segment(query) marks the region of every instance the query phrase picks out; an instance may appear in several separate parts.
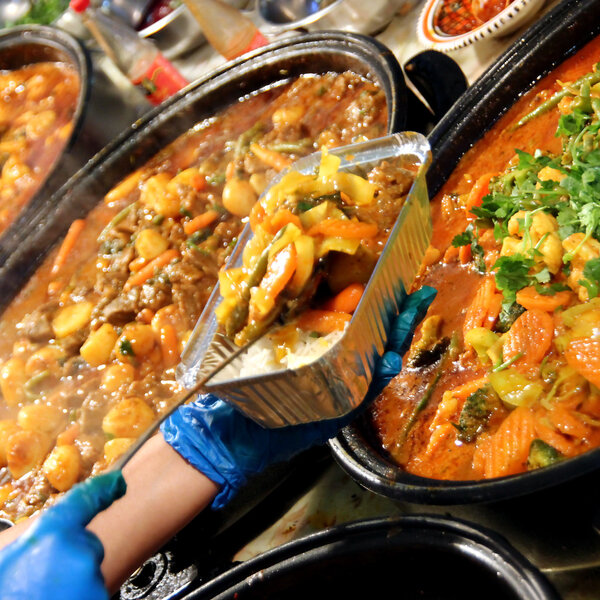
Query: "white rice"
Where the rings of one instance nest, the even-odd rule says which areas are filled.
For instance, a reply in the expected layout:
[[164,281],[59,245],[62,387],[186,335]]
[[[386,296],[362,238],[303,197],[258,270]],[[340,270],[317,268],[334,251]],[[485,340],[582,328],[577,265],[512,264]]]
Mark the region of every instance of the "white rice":
[[309,332],[300,332],[297,343],[291,348],[287,348],[286,354],[280,363],[276,360],[273,342],[267,337],[257,340],[243,356],[243,364],[238,373],[232,373],[232,369],[227,368],[215,376],[214,381],[222,381],[238,377],[249,377],[268,373],[284,369],[296,369],[317,360],[323,355],[341,339],[345,333],[345,329],[330,333],[324,336],[316,338],[311,336]]

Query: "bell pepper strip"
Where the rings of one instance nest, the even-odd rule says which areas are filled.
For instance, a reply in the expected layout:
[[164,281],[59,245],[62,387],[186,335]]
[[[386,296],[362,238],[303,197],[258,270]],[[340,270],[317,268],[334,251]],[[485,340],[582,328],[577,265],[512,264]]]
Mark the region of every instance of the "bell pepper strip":
[[360,283],[352,283],[345,288],[323,305],[323,309],[331,311],[346,313],[353,313],[356,309],[365,290],[365,285]]
[[307,233],[312,236],[321,235],[331,237],[338,237],[348,239],[369,239],[375,237],[378,232],[378,228],[376,224],[350,220],[326,219],[311,227]]
[[315,332],[321,335],[326,335],[335,331],[343,330],[352,317],[349,313],[335,311],[321,310],[308,310],[299,316],[296,322],[297,326],[304,331]]

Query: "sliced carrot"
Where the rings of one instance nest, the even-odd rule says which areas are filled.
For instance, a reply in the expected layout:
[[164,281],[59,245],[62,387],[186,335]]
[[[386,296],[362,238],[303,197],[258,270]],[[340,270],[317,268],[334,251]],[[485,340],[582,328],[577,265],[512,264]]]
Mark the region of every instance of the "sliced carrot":
[[146,281],[154,276],[156,270],[160,269],[179,257],[179,252],[175,249],[169,249],[164,252],[146,264],[143,268],[131,275],[124,285],[124,290],[128,290],[132,287],[141,285]]
[[163,324],[160,329],[160,344],[163,361],[166,368],[174,367],[179,361],[180,356],[179,353],[179,347],[177,335],[175,328],[170,324]]
[[472,250],[470,245],[464,245],[459,248],[459,252],[458,254],[460,263],[462,264],[466,264],[471,261],[472,255]]
[[547,423],[548,419],[546,418],[536,418],[535,428],[537,437],[557,450],[566,456],[573,456],[576,452],[576,444],[557,431]]
[[[554,322],[552,318],[547,312],[537,309],[532,309],[526,311],[517,318],[504,338],[503,349],[503,357],[505,361],[516,359],[512,366],[524,368],[539,364],[550,348],[554,331]],[[520,353],[521,357],[517,358]]]
[[346,239],[369,239],[377,235],[378,227],[375,223],[366,223],[352,220],[330,219],[326,219],[310,227],[307,233],[312,236],[321,235],[328,237],[338,237]]
[[274,235],[286,225],[292,223],[302,230],[303,228],[299,217],[287,209],[279,209],[276,213],[271,216],[264,219],[263,225],[268,232]]
[[265,291],[266,297],[273,300],[280,294],[292,277],[296,269],[297,263],[297,255],[295,246],[292,242],[278,252],[268,266],[266,272],[259,285],[260,288]]
[[365,289],[365,285],[360,283],[354,283],[349,285],[323,305],[323,309],[325,310],[348,313],[353,313],[358,305]]
[[502,296],[496,292],[495,282],[493,277],[485,277],[478,288],[471,303],[466,312],[463,324],[463,338],[466,339],[466,334],[472,329],[476,327],[484,327],[491,328],[495,322],[500,311]]
[[288,167],[292,164],[292,160],[287,156],[278,152],[263,147],[253,142],[250,146],[251,152],[260,160],[277,171],[281,171]]
[[587,438],[590,432],[590,428],[586,425],[569,410],[557,402],[549,413],[549,417],[550,421],[561,433],[581,440]]
[[77,219],[71,223],[71,224],[55,258],[51,271],[51,276],[55,276],[60,272],[73,248],[79,236],[85,227],[85,219]]
[[488,379],[487,375],[473,380],[472,380],[450,390],[452,396],[458,399],[465,399],[473,393],[488,383]]
[[257,226],[265,220],[266,216],[266,212],[264,208],[260,202],[256,202],[253,206],[250,212],[249,219],[250,224],[252,231],[256,231]]
[[352,315],[345,313],[333,311],[319,310],[307,310],[298,318],[296,323],[300,329],[311,332],[315,332],[321,335],[326,335],[333,332],[342,330],[351,319]]
[[573,291],[561,291],[557,292],[552,295],[548,295],[540,294],[533,285],[521,289],[516,294],[516,298],[518,303],[527,309],[536,309],[551,312],[555,311],[559,307],[566,307],[570,304],[574,297]]
[[445,251],[442,259],[443,263],[448,264],[452,262],[458,258],[459,254],[459,248],[451,245]]
[[571,341],[568,345],[565,351],[565,357],[569,365],[585,378],[597,387],[600,387],[600,339],[582,338],[578,338]]
[[484,197],[489,194],[489,187],[490,181],[493,176],[493,173],[487,173],[478,178],[473,186],[465,203],[465,207],[468,219],[473,219],[476,217],[471,212],[471,208],[481,206]]
[[183,224],[183,228],[186,235],[190,235],[206,227],[212,223],[218,218],[219,214],[216,210],[211,209],[199,215],[188,221]]
[[514,409],[506,418],[492,437],[489,452],[489,459],[486,464],[485,474],[486,478],[500,477],[525,471],[531,443],[536,436],[534,415],[529,408],[521,406]]

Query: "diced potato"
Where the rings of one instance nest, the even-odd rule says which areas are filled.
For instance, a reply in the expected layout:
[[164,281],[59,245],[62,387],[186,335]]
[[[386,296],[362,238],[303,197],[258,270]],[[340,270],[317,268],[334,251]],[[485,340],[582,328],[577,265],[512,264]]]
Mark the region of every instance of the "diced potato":
[[122,333],[118,338],[115,344],[114,349],[115,354],[119,360],[126,362],[133,357],[141,358],[149,354],[153,349],[156,343],[156,337],[154,331],[151,326],[143,323],[133,322],[126,325],[123,329]]
[[70,489],[78,480],[81,470],[81,459],[78,449],[73,445],[62,445],[55,447],[45,461],[42,468],[45,475],[52,486],[60,492],[64,492]]
[[13,478],[17,479],[36,468],[42,463],[48,451],[50,444],[48,437],[41,433],[27,430],[22,430],[14,433],[9,437],[6,449],[7,457],[7,466]]
[[118,389],[122,386],[133,382],[135,378],[135,369],[132,364],[124,363],[109,365],[103,373],[102,382],[103,387],[110,391],[114,391]]
[[60,362],[65,356],[64,350],[58,346],[52,345],[47,345],[33,353],[26,362],[25,370],[28,377],[45,370],[56,371],[60,366]]
[[179,214],[180,206],[180,201],[177,195],[167,193],[167,184],[171,181],[171,177],[168,173],[162,172],[147,179],[141,187],[140,202],[158,214],[168,217],[174,217]]
[[8,440],[12,434],[19,430],[19,427],[14,419],[5,419],[0,421],[0,467],[6,466],[7,462],[6,452]]
[[225,185],[222,194],[222,198],[223,206],[232,214],[241,218],[248,216],[258,197],[256,192],[249,181],[235,178],[228,181]]
[[272,117],[272,122],[276,125],[280,126],[283,125],[293,125],[302,119],[305,113],[305,106],[299,102],[298,104],[290,106],[284,106],[274,111]]
[[92,312],[94,306],[92,302],[86,301],[76,303],[62,307],[56,314],[52,322],[52,327],[57,338],[64,338],[84,328],[88,325]]
[[114,327],[108,323],[104,323],[101,327],[91,333],[80,349],[80,354],[85,361],[90,365],[94,367],[104,364],[107,364],[110,360],[113,349],[118,338],[118,334]]
[[169,243],[156,229],[144,229],[137,235],[134,246],[139,256],[146,260],[151,260],[164,252],[169,247]]
[[104,445],[104,459],[107,464],[111,464],[122,455],[124,454],[126,450],[130,447],[135,440],[135,438],[129,437],[124,438],[115,438],[106,442]]
[[105,415],[102,426],[105,433],[118,438],[125,437],[137,437],[142,433],[154,422],[155,418],[153,410],[142,399],[135,397],[130,397],[122,400]]
[[25,368],[25,363],[21,358],[13,357],[6,361],[0,369],[0,389],[7,405],[12,407],[16,406],[25,400],[25,393],[23,387],[27,380]]
[[465,336],[465,342],[474,348],[480,361],[484,363],[489,363],[488,351],[499,341],[499,335],[484,327],[475,327],[467,332]]
[[36,403],[23,406],[19,411],[17,415],[17,423],[24,430],[40,432],[50,435],[55,435],[64,423],[65,419],[65,415],[58,409],[50,405]]
[[335,155],[331,154],[325,150],[322,152],[319,169],[318,177],[325,180],[328,180],[336,176],[337,172],[341,163],[341,158]]

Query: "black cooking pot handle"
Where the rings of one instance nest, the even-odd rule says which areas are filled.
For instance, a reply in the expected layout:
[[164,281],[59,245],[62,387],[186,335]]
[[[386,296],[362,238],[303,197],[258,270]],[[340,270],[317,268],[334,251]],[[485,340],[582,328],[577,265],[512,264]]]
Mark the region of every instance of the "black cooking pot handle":
[[427,103],[428,108],[409,89],[408,100],[408,128],[427,134],[432,128],[444,115],[468,87],[468,81],[458,64],[446,54],[432,50],[426,50],[412,57],[404,66],[405,75]]

